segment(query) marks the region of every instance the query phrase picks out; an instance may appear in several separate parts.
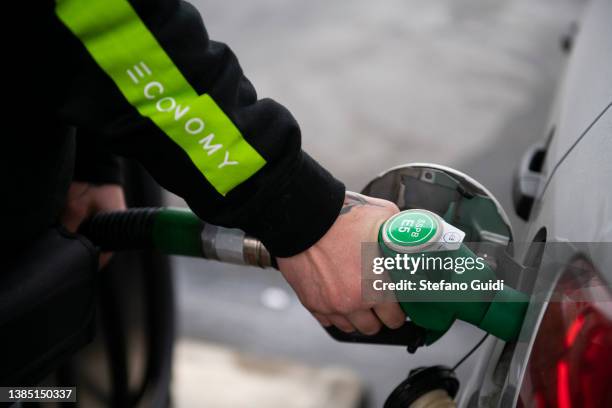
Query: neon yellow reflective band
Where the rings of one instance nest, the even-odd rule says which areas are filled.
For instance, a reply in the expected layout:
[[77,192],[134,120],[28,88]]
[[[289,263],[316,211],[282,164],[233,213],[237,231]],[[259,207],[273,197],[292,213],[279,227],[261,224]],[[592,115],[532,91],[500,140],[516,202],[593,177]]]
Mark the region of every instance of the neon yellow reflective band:
[[149,118],[188,154],[193,163],[220,194],[225,195],[235,187],[245,181],[265,165],[265,160],[242,136],[239,130],[208,94],[198,95],[183,76],[149,30],[145,26],[127,0],[57,0],[56,12],[61,21],[79,38],[99,65],[112,79],[129,102],[144,116]]

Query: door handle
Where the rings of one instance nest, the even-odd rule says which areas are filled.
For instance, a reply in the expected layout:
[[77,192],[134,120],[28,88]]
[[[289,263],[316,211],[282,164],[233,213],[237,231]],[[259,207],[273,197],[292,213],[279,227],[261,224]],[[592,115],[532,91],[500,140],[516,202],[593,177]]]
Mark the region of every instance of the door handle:
[[512,196],[514,208],[517,216],[524,220],[528,220],[534,203],[544,179],[542,172],[544,161],[546,154],[546,147],[539,143],[531,146],[523,155],[514,176]]

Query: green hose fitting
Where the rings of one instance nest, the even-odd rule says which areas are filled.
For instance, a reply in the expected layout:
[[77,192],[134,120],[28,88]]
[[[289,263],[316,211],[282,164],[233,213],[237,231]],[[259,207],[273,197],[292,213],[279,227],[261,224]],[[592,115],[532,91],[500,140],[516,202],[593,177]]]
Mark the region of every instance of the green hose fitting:
[[[448,330],[456,319],[468,322],[503,340],[512,341],[518,336],[529,300],[528,296],[504,284],[502,289],[497,291],[487,291],[488,297],[482,291],[472,288],[472,281],[488,282],[497,280],[495,273],[483,259],[476,256],[463,242],[466,233],[449,224],[436,214],[426,210],[414,209],[400,212],[389,219],[381,226],[378,239],[380,248],[386,257],[421,258],[420,265],[430,265],[434,267],[417,270],[393,269],[388,272],[394,282],[411,281],[417,286],[422,279],[434,283],[447,283],[469,288],[461,291],[459,301],[457,291],[433,289],[396,291],[402,308],[409,318],[416,324],[431,331],[428,343],[433,342]],[[458,265],[460,257],[463,270],[469,264],[471,268],[460,273],[442,266],[442,260]],[[434,295],[437,301],[430,301]]]
[[154,247],[164,253],[168,254],[201,257],[203,256],[203,250],[201,234],[205,224],[192,212],[186,209],[178,208],[164,208],[156,212],[152,228],[152,239]]
[[190,256],[216,260],[226,263],[231,263],[241,265],[249,265],[263,268],[276,266],[275,260],[260,241],[247,235],[241,230],[223,227],[205,223],[189,210],[176,208],[162,208],[155,211],[151,229],[152,246],[166,254]]

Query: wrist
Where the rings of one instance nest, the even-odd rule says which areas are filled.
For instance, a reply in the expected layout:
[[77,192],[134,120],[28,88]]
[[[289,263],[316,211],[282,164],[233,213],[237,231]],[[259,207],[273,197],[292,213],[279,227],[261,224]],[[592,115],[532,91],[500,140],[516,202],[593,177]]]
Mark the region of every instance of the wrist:
[[251,221],[248,230],[258,237],[275,257],[289,257],[304,251],[321,239],[334,223],[338,217],[344,201],[345,190],[344,185],[306,154],[302,152],[291,175],[283,185],[275,186],[277,193],[267,201],[268,203],[256,219]]

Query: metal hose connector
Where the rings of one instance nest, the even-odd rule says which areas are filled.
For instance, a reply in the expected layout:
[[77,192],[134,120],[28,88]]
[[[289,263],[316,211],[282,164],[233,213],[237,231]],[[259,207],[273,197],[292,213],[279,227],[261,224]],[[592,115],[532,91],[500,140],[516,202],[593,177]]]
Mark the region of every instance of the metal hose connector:
[[227,263],[255,266],[263,268],[268,267],[275,267],[272,257],[261,241],[246,235],[242,230],[222,227],[210,224],[205,224],[201,236],[204,256],[208,259],[212,259]]
[[245,236],[243,242],[245,263],[249,265],[258,266],[263,268],[270,267],[277,268],[276,262],[262,242],[253,237]]

